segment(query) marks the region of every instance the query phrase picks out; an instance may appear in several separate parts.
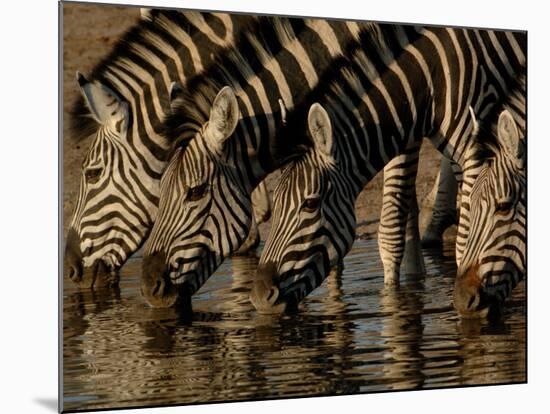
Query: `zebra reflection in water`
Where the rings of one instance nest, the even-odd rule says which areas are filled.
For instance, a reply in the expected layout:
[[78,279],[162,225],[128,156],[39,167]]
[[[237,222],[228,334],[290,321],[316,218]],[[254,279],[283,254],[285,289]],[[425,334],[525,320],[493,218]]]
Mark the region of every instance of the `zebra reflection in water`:
[[[72,372],[65,385],[65,396],[86,395],[94,397],[85,403],[87,408],[97,408],[232,400],[275,397],[281,395],[323,395],[358,391],[345,378],[346,368],[352,368],[348,358],[353,340],[349,324],[346,323],[337,285],[330,289],[331,295],[322,299],[330,313],[327,317],[307,318],[302,323],[292,320],[287,321],[250,317],[256,315],[247,299],[258,259],[252,256],[232,258],[232,275],[230,285],[217,291],[209,301],[220,295],[229,295],[232,300],[226,301],[214,312],[210,311],[214,306],[207,306],[208,311],[197,310],[191,321],[180,319],[177,309],[153,309],[135,305],[135,297],[114,300],[106,295],[89,296],[93,293],[74,292],[66,303],[72,303],[68,309],[81,309],[64,321],[68,331],[73,333],[66,337],[66,372]],[[70,398],[64,408],[71,408]],[[90,382],[90,378],[102,379]]]

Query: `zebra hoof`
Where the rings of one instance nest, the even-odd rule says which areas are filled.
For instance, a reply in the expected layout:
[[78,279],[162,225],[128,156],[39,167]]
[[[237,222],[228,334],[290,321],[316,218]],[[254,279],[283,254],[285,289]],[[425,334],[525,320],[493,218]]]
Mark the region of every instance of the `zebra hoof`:
[[386,271],[385,269],[384,276],[384,286],[389,288],[394,287],[399,287],[400,285],[400,276],[399,271]]

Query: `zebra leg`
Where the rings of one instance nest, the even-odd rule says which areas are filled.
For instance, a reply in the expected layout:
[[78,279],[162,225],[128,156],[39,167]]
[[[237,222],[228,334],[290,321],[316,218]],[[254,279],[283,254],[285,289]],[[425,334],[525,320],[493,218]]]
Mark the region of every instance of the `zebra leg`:
[[412,274],[425,274],[425,267],[421,247],[421,242],[419,228],[419,211],[416,194],[416,186],[414,186],[412,196],[410,201],[409,210],[406,227],[406,237],[404,259],[403,257],[402,267],[405,273]]
[[268,221],[271,216],[271,201],[269,193],[266,186],[265,181],[261,181],[252,193],[251,198],[255,218],[258,225]]
[[235,253],[233,253],[233,256],[244,256],[253,253],[258,246],[260,242],[260,238],[258,225],[253,215],[250,230],[248,236]]
[[[415,183],[418,165],[420,143],[416,143],[403,154],[396,157],[389,162],[384,169],[384,187],[381,216],[378,235],[379,250],[384,269],[384,281],[386,285],[399,284],[400,265],[404,257],[408,215],[411,206],[414,210],[410,212],[411,217],[409,221],[411,237],[411,244],[407,258],[408,264],[418,267],[422,259],[419,242],[415,245],[414,240],[419,240],[418,231],[418,208],[414,208],[417,202],[411,203],[416,197]],[[412,229],[416,226],[416,230]]]
[[252,193],[251,197],[252,205],[254,212],[251,228],[247,238],[240,247],[234,254],[235,256],[245,255],[256,249],[258,247],[260,240],[259,225],[268,221],[271,215],[271,200],[266,186],[263,180],[255,189]]
[[446,229],[452,225],[457,223],[457,215],[456,204],[458,185],[450,161],[446,156],[442,156],[440,170],[435,184],[428,198],[434,199],[431,211],[431,219],[424,232],[421,243],[423,247],[440,247],[443,243],[443,234]]

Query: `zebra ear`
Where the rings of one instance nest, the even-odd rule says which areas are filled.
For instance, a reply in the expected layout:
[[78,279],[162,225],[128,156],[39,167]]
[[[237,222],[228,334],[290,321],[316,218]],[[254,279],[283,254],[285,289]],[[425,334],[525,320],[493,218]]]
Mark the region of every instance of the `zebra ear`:
[[90,83],[81,73],[77,72],[76,75],[78,83],[85,101],[92,115],[97,122],[103,125],[114,127],[119,132],[125,132],[128,125],[129,115],[128,104],[119,98],[116,93],[106,86],[96,81]]
[[333,145],[333,137],[330,117],[324,108],[319,103],[314,103],[309,110],[308,119],[308,125],[309,131],[313,139],[314,146],[317,151],[326,157],[328,157],[333,161],[334,150]]
[[504,149],[507,155],[521,166],[523,166],[524,159],[525,154],[523,142],[521,141],[517,125],[512,115],[508,110],[504,110],[499,116],[497,130],[499,143]]
[[231,87],[227,86],[220,90],[214,101],[211,109],[209,122],[206,131],[205,136],[213,146],[213,149],[220,149],[225,141],[234,131],[237,125],[239,118],[239,109],[237,100],[234,92]]
[[152,9],[144,7],[141,7],[140,10],[140,15],[141,19],[146,20],[151,20],[152,16]]

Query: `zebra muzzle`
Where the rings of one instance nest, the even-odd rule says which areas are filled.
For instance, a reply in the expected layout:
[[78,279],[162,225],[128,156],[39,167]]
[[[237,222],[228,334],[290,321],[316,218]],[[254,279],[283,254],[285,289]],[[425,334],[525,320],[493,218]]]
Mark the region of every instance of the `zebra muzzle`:
[[173,284],[170,279],[168,266],[166,263],[166,254],[159,252],[144,257],[142,266],[141,289],[142,295],[148,304],[154,307],[165,308],[174,306],[178,300],[178,290]]
[[250,301],[259,313],[264,314],[281,314],[286,310],[287,304],[283,299],[278,285],[276,272],[273,266],[268,265],[266,266],[260,266],[257,271],[257,277],[253,284],[250,295]]
[[459,273],[455,282],[453,301],[456,309],[462,318],[467,319],[483,319],[487,318],[492,320],[500,317],[502,309],[500,301],[495,297],[490,296],[485,290],[479,264],[475,263],[464,271]]
[[119,277],[118,273],[115,267],[112,263],[107,263],[103,260],[97,260],[93,265],[86,267],[83,262],[83,255],[80,249],[80,238],[74,229],[70,229],[67,237],[66,244],[64,262],[64,271],[69,279],[76,284],[82,289],[97,289],[109,287],[114,287],[118,285]]

